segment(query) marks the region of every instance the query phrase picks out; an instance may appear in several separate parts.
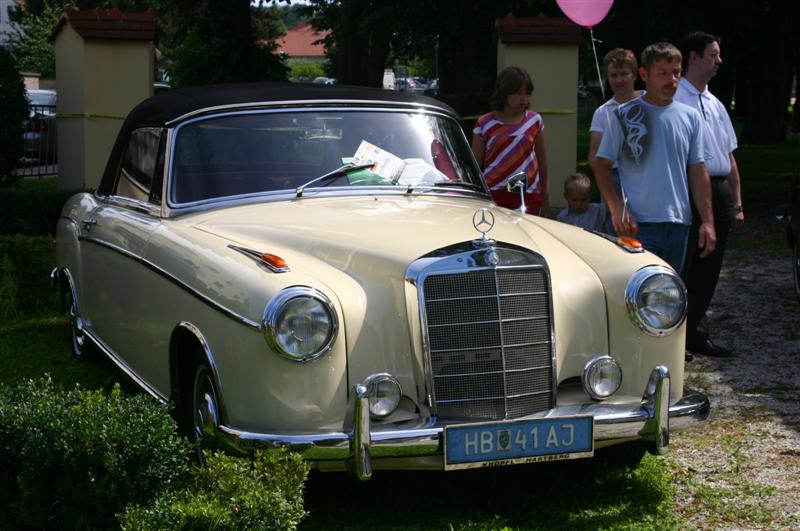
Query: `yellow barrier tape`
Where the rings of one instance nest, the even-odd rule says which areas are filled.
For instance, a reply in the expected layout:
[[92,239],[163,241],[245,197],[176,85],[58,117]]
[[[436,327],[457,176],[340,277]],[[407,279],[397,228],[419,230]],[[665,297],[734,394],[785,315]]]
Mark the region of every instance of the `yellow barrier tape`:
[[56,116],[58,118],[76,118],[99,119],[123,120],[126,118],[117,116],[91,113],[57,113]]

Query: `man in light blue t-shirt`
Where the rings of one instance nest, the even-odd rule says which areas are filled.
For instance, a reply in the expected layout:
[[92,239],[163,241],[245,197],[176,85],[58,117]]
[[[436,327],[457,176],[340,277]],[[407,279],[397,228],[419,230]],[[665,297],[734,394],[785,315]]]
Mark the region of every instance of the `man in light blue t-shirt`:
[[[703,256],[713,251],[716,241],[710,195],[710,180],[703,163],[707,156],[704,149],[702,119],[697,111],[673,100],[681,74],[681,53],[670,43],[654,43],[643,51],[639,72],[646,85],[646,94],[620,106],[601,140],[594,169],[597,182],[606,202],[614,229],[620,234],[636,235],[646,249],[661,257],[677,271],[681,271],[685,258],[687,241],[692,218],[689,189],[701,218],[697,244]],[[612,185],[612,167],[616,161],[619,170],[622,198]]]

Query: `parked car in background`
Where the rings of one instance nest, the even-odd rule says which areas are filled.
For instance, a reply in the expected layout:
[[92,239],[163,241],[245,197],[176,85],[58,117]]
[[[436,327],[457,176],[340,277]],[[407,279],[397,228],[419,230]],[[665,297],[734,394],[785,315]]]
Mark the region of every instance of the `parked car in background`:
[[438,78],[430,79],[423,93],[424,95],[433,97],[438,96],[439,91],[438,82]]
[[633,240],[610,238],[551,220],[500,208],[493,203],[454,111],[437,100],[380,89],[292,84],[249,84],[178,89],[154,96],[137,106],[124,121],[97,191],[73,196],[65,205],[57,227],[55,279],[71,317],[74,354],[80,357],[100,350],[154,397],[174,405],[180,427],[203,446],[245,453],[257,448],[295,450],[321,470],[348,470],[367,480],[375,469],[458,469],[580,458],[611,446],[636,463],[646,451],[666,453],[671,432],[703,423],[711,408],[704,394],[684,393],[684,324],[687,296],[679,275]]
[[26,97],[29,103],[29,117],[26,121],[23,134],[24,142],[24,157],[29,162],[37,164],[54,164],[57,159],[57,139],[56,116],[57,94],[55,90],[35,89],[26,91]]
[[314,78],[312,82],[316,84],[318,84],[331,85],[336,84],[337,80],[334,78],[320,76],[315,78]]
[[396,84],[396,90],[403,92],[408,92],[416,94],[421,94],[425,91],[426,85],[417,79],[410,77],[402,77],[396,79],[395,86]]

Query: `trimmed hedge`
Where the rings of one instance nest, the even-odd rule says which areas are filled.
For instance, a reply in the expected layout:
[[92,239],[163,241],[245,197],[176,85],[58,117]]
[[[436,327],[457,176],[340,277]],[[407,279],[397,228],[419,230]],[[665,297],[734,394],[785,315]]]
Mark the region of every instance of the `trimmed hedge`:
[[14,319],[53,314],[58,308],[58,294],[51,284],[49,275],[55,264],[55,244],[52,236],[0,236],[0,310],[0,323]]
[[11,386],[0,386],[0,528],[108,529],[121,527],[130,530],[171,529],[295,529],[306,514],[303,505],[303,487],[309,468],[299,455],[287,452],[272,454],[257,453],[252,460],[220,454],[209,454],[205,467],[191,467],[190,462],[194,452],[190,443],[178,434],[166,406],[143,394],[132,396],[123,395],[118,384],[109,394],[77,388],[70,391],[58,390],[48,378]]
[[154,529],[212,529],[237,531],[244,529],[252,530],[269,529],[295,530],[306,513],[303,507],[303,485],[308,473],[308,466],[299,455],[290,453],[276,454],[257,454],[252,461],[233,457],[220,453],[207,455],[207,466],[192,469],[192,487],[176,491],[166,491],[149,508],[132,507],[120,517],[122,529],[130,531],[144,531]]
[[55,188],[34,188],[21,187],[0,188],[0,235],[22,234],[35,236],[54,235],[57,222],[64,204],[68,198],[77,192],[76,190],[62,190]]
[[102,391],[89,391],[76,388],[68,392],[57,390],[49,378],[0,389],[0,521],[13,527],[52,527],[56,522],[60,528],[110,528],[118,525],[115,515],[123,511],[128,503],[148,505],[162,489],[185,481],[189,475],[191,446],[185,439],[177,435],[166,407],[145,395],[124,396],[117,385],[107,397]]

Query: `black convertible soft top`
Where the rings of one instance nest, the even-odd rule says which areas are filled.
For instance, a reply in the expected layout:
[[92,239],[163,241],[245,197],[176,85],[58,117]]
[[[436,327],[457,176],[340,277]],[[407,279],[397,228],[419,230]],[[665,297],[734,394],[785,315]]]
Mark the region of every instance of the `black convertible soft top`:
[[397,91],[355,86],[300,83],[240,83],[190,87],[162,92],[141,102],[127,116],[120,130],[107,163],[99,189],[99,193],[107,193],[113,182],[130,131],[144,127],[164,127],[174,120],[188,114],[222,106],[255,105],[262,103],[266,106],[280,102],[317,100],[334,102],[359,100],[364,102],[383,101],[392,104],[408,104],[431,107],[457,117],[456,113],[451,107],[436,99]]

